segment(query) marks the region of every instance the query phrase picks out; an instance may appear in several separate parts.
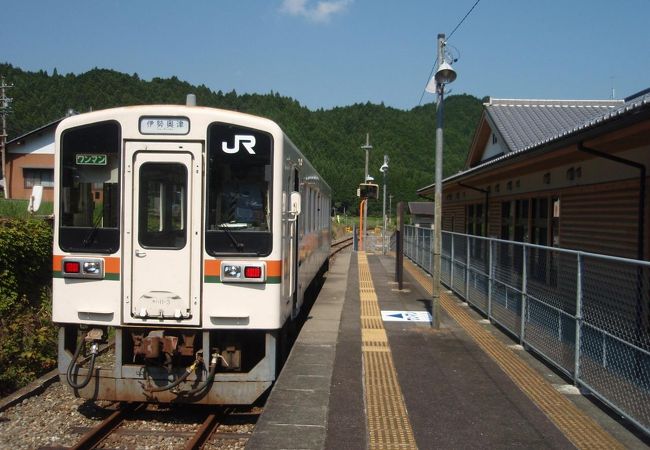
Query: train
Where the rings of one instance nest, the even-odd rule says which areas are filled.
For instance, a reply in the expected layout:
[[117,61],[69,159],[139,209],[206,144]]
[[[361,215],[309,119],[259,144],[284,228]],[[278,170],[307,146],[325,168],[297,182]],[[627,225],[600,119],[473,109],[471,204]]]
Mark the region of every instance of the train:
[[[291,332],[305,302],[305,293],[327,270],[331,242],[330,231],[331,188],[275,121],[257,116],[198,105],[190,94],[186,105],[147,105],[120,107],[69,116],[60,122],[55,134],[53,279],[52,288],[52,318],[58,329],[58,369],[61,379],[77,397],[93,400],[215,404],[252,404],[271,387],[288,352]],[[110,342],[112,350],[102,354]]]

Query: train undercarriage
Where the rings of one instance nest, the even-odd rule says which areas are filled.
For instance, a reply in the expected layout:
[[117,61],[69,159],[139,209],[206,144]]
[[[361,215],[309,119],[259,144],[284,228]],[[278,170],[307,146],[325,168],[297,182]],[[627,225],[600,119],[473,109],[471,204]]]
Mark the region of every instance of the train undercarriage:
[[[59,328],[59,371],[62,381],[73,389],[76,396],[93,400],[136,401],[172,403],[227,404],[252,404],[273,384],[279,366],[277,350],[283,330],[213,330],[125,327],[81,327],[77,325],[64,325]],[[99,351],[103,347],[109,347],[106,352]]]

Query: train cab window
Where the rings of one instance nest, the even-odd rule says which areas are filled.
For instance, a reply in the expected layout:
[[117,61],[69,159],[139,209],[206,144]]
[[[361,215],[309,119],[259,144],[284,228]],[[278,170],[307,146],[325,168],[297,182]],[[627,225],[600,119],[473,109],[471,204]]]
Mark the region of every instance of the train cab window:
[[219,123],[210,124],[208,135],[207,191],[206,232],[205,238],[206,250],[210,255],[237,254],[268,255],[271,251],[271,197],[272,175],[272,139],[270,135],[257,130]]
[[120,136],[121,132],[119,124],[111,121],[98,123],[65,131],[61,138],[61,151],[59,212],[60,217],[59,244],[62,250],[105,253],[114,253],[119,249],[120,237],[119,223],[120,159]]
[[140,169],[139,215],[138,236],[140,244],[146,248],[165,248],[180,249],[186,246],[187,234],[187,170],[184,165],[172,163],[144,163]]

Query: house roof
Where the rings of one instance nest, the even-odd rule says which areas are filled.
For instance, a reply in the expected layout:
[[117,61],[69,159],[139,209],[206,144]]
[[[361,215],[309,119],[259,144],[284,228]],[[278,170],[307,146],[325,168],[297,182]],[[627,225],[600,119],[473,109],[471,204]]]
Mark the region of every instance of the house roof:
[[7,142],[7,145],[13,144],[34,134],[40,133],[47,129],[51,127],[56,127],[64,118],[60,118],[38,128],[28,132],[13,139]]
[[409,212],[414,215],[434,216],[434,202],[408,202]]
[[491,99],[485,106],[485,111],[491,122],[504,139],[510,151],[518,151],[542,141],[547,140],[570,128],[610,112],[617,107],[623,104],[623,100],[525,100],[503,99]]
[[[601,112],[597,115],[590,116],[577,123],[571,124],[568,120],[569,115],[565,116],[564,128],[559,126],[555,130],[550,126],[535,139],[530,139],[528,144],[520,143],[520,147],[491,159],[485,161],[473,167],[450,176],[443,180],[443,183],[458,180],[506,160],[539,150],[571,138],[578,138],[584,133],[627,116],[631,116],[645,110],[650,110],[650,89],[627,98],[621,104],[620,100],[617,107],[592,107]],[[436,185],[432,184],[416,190],[419,194],[430,190]],[[525,123],[530,125],[531,115]],[[517,102],[524,102],[527,100],[517,100]],[[568,105],[568,101],[562,101]],[[519,111],[524,111],[523,107]]]

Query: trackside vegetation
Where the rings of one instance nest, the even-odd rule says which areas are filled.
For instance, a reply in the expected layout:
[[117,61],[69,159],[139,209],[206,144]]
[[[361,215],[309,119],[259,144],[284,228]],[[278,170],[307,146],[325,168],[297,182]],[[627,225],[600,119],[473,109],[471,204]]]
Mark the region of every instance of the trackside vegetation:
[[4,218],[0,220],[0,396],[4,396],[22,386],[48,370],[55,368],[57,344],[56,331],[51,321],[51,271],[52,249],[52,225],[45,220]]

